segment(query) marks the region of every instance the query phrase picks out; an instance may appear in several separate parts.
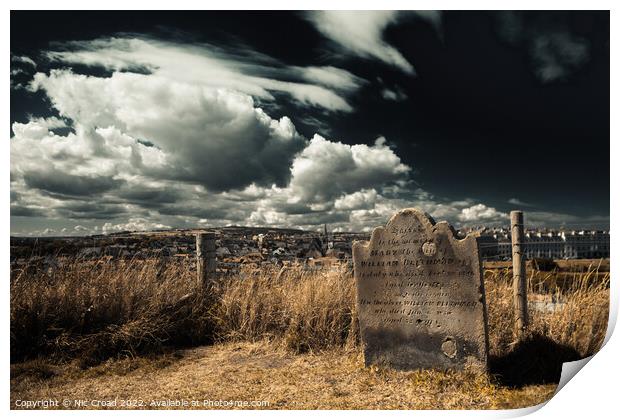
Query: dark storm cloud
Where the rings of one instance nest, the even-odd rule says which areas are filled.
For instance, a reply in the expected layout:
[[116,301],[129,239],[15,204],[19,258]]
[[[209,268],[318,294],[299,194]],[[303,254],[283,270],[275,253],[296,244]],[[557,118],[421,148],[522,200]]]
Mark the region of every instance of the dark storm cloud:
[[[189,145],[175,156],[173,162],[176,171],[168,171],[166,175],[173,179],[201,184],[211,191],[220,192],[243,188],[253,184],[268,187],[274,184],[281,187],[286,186],[290,179],[290,167],[293,161],[295,154],[303,149],[304,141],[299,135],[292,136],[291,140],[285,139],[280,140],[271,135],[269,127],[256,126],[255,131],[242,131],[232,132],[226,136],[236,136],[236,142],[223,142],[224,138],[209,138],[209,133],[205,133],[204,136],[187,138],[195,147]],[[227,122],[222,122],[222,128],[226,127]]]
[[127,209],[121,205],[109,204],[99,201],[92,202],[78,201],[71,201],[62,204],[54,209],[59,216],[74,219],[91,219],[108,220],[123,215],[127,213]]
[[23,178],[27,186],[55,194],[65,196],[94,196],[111,190],[117,188],[123,184],[123,180],[117,180],[110,176],[78,176],[60,172],[53,172],[29,172],[24,174]]
[[14,205],[12,204],[10,208],[10,216],[31,217],[40,217],[44,216],[50,212],[39,208],[22,206],[23,205]]
[[284,213],[288,215],[293,215],[308,214],[313,212],[310,206],[304,203],[279,203],[274,205],[277,210]]
[[180,200],[182,197],[182,193],[177,189],[172,189],[172,187],[158,188],[151,188],[140,186],[132,186],[121,190],[117,194],[118,197],[131,203],[138,203],[143,206],[158,206],[167,203],[173,203]]

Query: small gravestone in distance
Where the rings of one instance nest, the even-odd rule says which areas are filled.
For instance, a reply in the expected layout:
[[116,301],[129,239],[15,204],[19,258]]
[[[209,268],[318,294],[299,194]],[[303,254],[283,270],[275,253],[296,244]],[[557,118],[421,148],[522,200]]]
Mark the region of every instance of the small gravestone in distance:
[[402,370],[428,368],[460,370],[468,365],[486,371],[488,350],[487,318],[483,279],[476,237],[469,235],[464,239],[458,240],[451,226],[446,222],[435,223],[431,217],[416,209],[405,209],[394,215],[384,227],[375,228],[369,242],[354,242],[353,247],[354,273],[357,286],[357,305],[361,337],[366,365],[379,364]]

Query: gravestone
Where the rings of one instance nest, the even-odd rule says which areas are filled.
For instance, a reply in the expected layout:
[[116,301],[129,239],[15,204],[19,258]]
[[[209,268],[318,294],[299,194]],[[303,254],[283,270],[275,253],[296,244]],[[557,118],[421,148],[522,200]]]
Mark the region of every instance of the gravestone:
[[453,228],[446,222],[435,223],[430,216],[416,209],[405,209],[395,214],[384,227],[375,228],[369,241],[353,243],[354,274],[357,287],[357,310],[366,366],[375,364],[384,365],[401,370],[428,368],[461,370],[467,365],[486,371],[488,350],[487,318],[483,279],[476,237],[470,234],[464,239],[457,239]]

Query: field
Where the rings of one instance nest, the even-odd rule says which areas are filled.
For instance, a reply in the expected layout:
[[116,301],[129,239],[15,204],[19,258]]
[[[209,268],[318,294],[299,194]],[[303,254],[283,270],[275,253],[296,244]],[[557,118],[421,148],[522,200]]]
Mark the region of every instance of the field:
[[185,408],[227,408],[203,404],[205,400],[266,401],[269,405],[249,408],[513,408],[535,405],[552,397],[563,362],[591,355],[599,349],[606,331],[609,302],[609,275],[593,263],[585,270],[573,273],[569,281],[555,282],[555,278],[564,273],[528,270],[530,300],[544,305],[530,305],[530,330],[519,339],[512,334],[512,295],[510,270],[501,268],[485,269],[485,284],[489,316],[490,376],[469,372],[399,372],[384,368],[364,367],[357,333],[354,280],[345,267],[336,270],[306,271],[298,268],[251,270],[215,281],[205,294],[196,283],[194,270],[187,261],[129,260],[83,261],[71,258],[54,268],[31,265],[11,273],[11,408],[18,408],[16,401],[51,399],[117,401],[111,408],[124,408],[119,401],[131,400],[130,408],[158,408],[162,401],[201,401],[201,406]]

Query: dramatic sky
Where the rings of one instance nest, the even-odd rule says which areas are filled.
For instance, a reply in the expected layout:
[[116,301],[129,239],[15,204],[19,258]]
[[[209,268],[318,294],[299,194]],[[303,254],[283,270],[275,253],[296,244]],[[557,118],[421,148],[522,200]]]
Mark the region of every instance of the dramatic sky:
[[11,12],[11,130],[10,134],[11,232],[17,235],[70,235],[157,228],[238,225],[315,228],[327,223],[331,229],[362,231],[384,223],[398,209],[415,206],[455,225],[505,225],[510,209],[524,209],[528,226],[609,227],[609,12],[139,12]]

